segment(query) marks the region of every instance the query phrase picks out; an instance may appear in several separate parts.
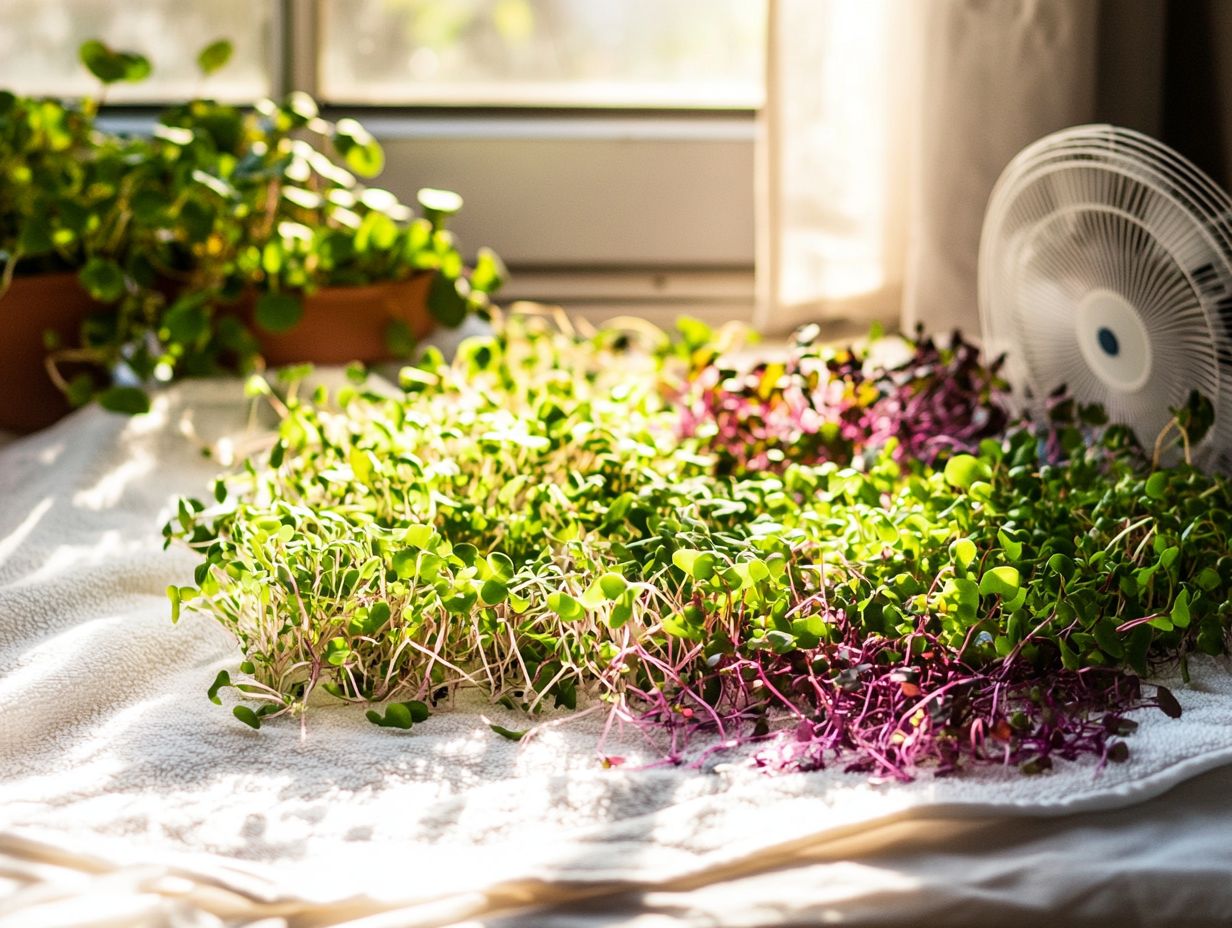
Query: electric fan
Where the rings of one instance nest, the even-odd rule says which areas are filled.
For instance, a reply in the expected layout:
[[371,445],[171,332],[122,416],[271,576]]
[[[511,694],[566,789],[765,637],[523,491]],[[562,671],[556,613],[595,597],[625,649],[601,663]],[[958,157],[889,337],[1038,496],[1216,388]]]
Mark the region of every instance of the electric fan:
[[979,300],[984,342],[990,357],[1006,353],[1005,373],[1022,405],[1038,408],[1049,394],[1064,384],[1079,403],[1103,405],[1111,420],[1130,426],[1147,449],[1195,389],[1214,405],[1214,425],[1192,451],[1195,464],[1232,472],[1232,199],[1204,174],[1171,149],[1141,133],[1105,124],[1064,129],[1032,144],[1011,161],[995,185],[985,217],[979,253]]

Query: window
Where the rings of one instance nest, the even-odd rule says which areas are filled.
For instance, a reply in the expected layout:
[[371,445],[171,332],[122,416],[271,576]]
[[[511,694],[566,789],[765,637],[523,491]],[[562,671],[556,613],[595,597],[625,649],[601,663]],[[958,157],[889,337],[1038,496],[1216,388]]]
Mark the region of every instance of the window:
[[[108,102],[157,102],[206,93],[222,99],[249,100],[272,93],[273,85],[269,59],[273,0],[210,0],[204,3],[181,0],[144,0],[140,3],[118,3],[113,0],[4,0],[5,28],[0,29],[0,86],[23,93],[72,96],[96,93],[99,85],[76,58],[79,45],[88,39],[100,39],[115,47],[140,52],[150,59],[153,69],[150,79],[138,85],[116,85],[107,93]],[[196,51],[218,36],[232,40],[235,50],[232,60],[223,71],[203,83],[195,63]]]
[[[23,24],[0,32],[0,88],[68,96],[96,90],[75,56],[79,42],[91,37],[149,56],[155,69],[150,81],[110,89],[107,102],[136,107],[121,117],[135,125],[154,103],[200,94],[241,101],[298,88],[312,93],[334,112],[355,113],[386,145],[388,166],[380,182],[406,199],[420,186],[451,187],[468,203],[453,225],[466,248],[491,245],[515,272],[504,297],[545,299],[600,316],[633,310],[665,322],[681,310],[715,320],[752,317],[754,117],[762,94],[763,0],[150,0],[120,5],[111,0],[6,0],[6,20]],[[234,59],[205,82],[195,71],[195,51],[219,36],[234,41]]]
[[407,103],[509,106],[568,106],[751,109],[758,105],[761,91],[760,62],[764,16],[758,3],[747,0],[533,0],[386,0],[358,5],[349,0],[324,0],[321,6],[320,90],[329,99],[402,105]]

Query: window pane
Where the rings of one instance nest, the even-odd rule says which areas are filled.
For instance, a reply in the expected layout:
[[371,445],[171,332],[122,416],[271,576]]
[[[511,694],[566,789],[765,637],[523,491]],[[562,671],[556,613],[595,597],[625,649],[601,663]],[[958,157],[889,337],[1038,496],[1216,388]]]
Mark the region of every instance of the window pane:
[[760,0],[398,0],[321,0],[320,91],[325,98],[344,102],[556,106],[619,106],[752,108],[760,104],[765,10]]
[[[142,53],[153,62],[152,77],[137,85],[116,84],[107,91],[108,101],[152,101],[177,99],[202,94],[222,99],[250,100],[270,93],[268,41],[273,0],[212,0],[208,3],[190,3],[183,0],[143,0],[139,3],[110,0],[3,0],[5,27],[0,30],[0,87],[25,93],[68,96],[97,93],[98,83],[78,60],[77,49],[83,41],[97,38],[118,49]],[[218,38],[229,38],[236,50],[229,64],[206,80],[202,80],[195,61],[200,48]]]

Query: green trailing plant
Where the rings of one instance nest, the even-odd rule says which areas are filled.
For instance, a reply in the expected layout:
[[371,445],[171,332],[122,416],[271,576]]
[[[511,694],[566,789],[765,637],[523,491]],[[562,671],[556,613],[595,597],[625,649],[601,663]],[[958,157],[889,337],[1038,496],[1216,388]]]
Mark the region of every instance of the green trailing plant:
[[[718,752],[763,742],[756,760],[773,769],[812,769],[835,761],[882,778],[1010,762],[1031,774],[1062,758],[1127,759],[1131,708],[1180,709],[1171,693],[1139,684],[1156,662],[1228,650],[1232,492],[1227,481],[1185,465],[1156,469],[1123,429],[1096,427],[1094,411],[1057,407],[1053,423],[999,427],[996,373],[975,363],[960,339],[947,349],[922,339],[891,369],[864,366],[859,389],[845,382],[864,352],[833,352],[807,341],[798,344],[789,369],[821,371],[806,404],[776,375],[772,389],[750,395],[744,379],[715,374],[725,368],[705,328],[688,321],[676,342],[638,326],[576,337],[533,317],[502,321],[494,337],[468,340],[450,365],[434,354],[402,372],[400,397],[370,391],[360,378],[331,396],[253,381],[253,393],[282,411],[282,423],[270,453],[216,482],[213,503],[185,499],[165,533],[202,556],[192,585],[171,588],[172,607],[212,615],[234,634],[243,653],[242,676],[221,675],[210,695],[230,684],[249,700],[234,710],[248,724],[306,712],[314,694],[386,706],[368,717],[383,727],[408,728],[459,688],[474,688],[533,717],[541,708],[590,706],[661,736],[667,763],[704,763]],[[798,415],[729,418],[739,403],[772,404],[775,396],[830,421],[877,423],[814,458],[766,463],[765,449],[784,446],[761,423],[780,422],[787,440],[799,431]],[[885,426],[885,415],[925,395],[951,398],[926,435]]]
[[[463,204],[453,192],[426,188],[418,192],[419,215],[390,192],[361,183],[381,173],[385,158],[380,144],[355,119],[326,120],[310,96],[296,91],[280,102],[262,100],[250,111],[205,100],[193,100],[162,113],[156,133],[170,148],[169,157],[183,174],[176,179],[184,192],[170,216],[174,229],[163,237],[193,251],[183,298],[168,309],[160,332],[181,343],[198,344],[210,333],[210,306],[256,292],[254,323],[273,333],[293,328],[302,316],[302,298],[320,288],[400,280],[422,273],[433,274],[427,308],[442,325],[457,326],[469,312],[486,310],[506,271],[492,250],[481,247],[475,267],[466,266],[445,223]],[[408,331],[389,332],[390,343],[406,354]]]
[[[290,329],[301,319],[303,298],[320,288],[400,280],[421,273],[432,275],[427,309],[442,325],[457,326],[469,312],[485,312],[506,271],[491,249],[480,249],[474,266],[466,266],[445,223],[461,206],[460,196],[427,188],[419,192],[419,215],[390,192],[360,182],[380,173],[385,158],[378,142],[355,119],[326,120],[308,95],[294,92],[283,101],[261,100],[250,110],[202,98],[170,107],[159,116],[150,136],[122,136],[101,130],[96,117],[112,83],[144,80],[151,71],[147,58],[90,40],[80,50],[81,61],[101,83],[97,97],[75,102],[0,95],[0,289],[17,273],[74,270],[100,310],[84,323],[78,345],[51,344],[51,372],[74,405],[98,396],[108,408],[139,413],[149,405],[142,385],[180,377],[252,369],[259,349],[249,324],[275,332]],[[205,47],[196,59],[205,77],[227,64],[232,46],[221,39]],[[393,324],[385,336],[398,355],[413,349],[407,327]],[[250,318],[236,304],[246,298],[255,304]],[[60,374],[66,364],[77,372],[72,378]]]
[[[55,359],[87,361],[96,369],[109,372],[125,364],[129,352],[139,346],[121,334],[132,326],[138,330],[160,302],[154,268],[134,244],[143,237],[131,221],[130,206],[148,181],[142,168],[152,157],[148,141],[101,133],[96,122],[102,95],[74,102],[20,96],[0,91],[0,299],[17,274],[75,272],[84,288],[99,305],[99,311],[83,321],[79,346],[62,346],[52,339],[47,346]],[[60,376],[57,365],[48,368],[70,400],[77,405],[97,395],[106,407],[131,411],[143,405],[143,398],[135,391],[80,369],[70,381]],[[112,52],[97,42],[87,42],[81,49],[82,60],[99,76],[102,89],[118,81],[139,81],[149,72],[149,62],[137,55]]]
[[[0,90],[0,158],[5,196],[0,199],[0,280],[6,289],[15,274],[78,269],[91,260],[117,255],[122,245],[123,219],[114,208],[124,198],[125,170],[143,154],[131,140],[100,134],[95,123],[103,95],[76,101],[37,98]],[[138,55],[112,52],[98,42],[86,42],[79,51],[82,61],[99,77],[102,88],[119,81],[140,81],[150,72],[149,61]],[[121,281],[96,275],[90,281],[104,300],[118,296]]]

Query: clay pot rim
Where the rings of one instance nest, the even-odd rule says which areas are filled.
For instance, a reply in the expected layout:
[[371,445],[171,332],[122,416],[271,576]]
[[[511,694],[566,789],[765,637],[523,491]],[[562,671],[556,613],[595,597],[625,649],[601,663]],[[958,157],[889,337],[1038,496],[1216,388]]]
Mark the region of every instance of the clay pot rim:
[[299,295],[306,300],[323,295],[330,295],[346,293],[359,296],[374,295],[393,290],[421,284],[424,277],[436,273],[431,270],[420,270],[407,277],[359,284],[331,284],[318,287],[312,290],[302,290],[288,291]]
[[32,273],[24,273],[18,268],[14,273],[11,284],[16,286],[19,282],[58,281],[66,279],[71,279],[79,282],[79,270],[62,270],[40,271]]

